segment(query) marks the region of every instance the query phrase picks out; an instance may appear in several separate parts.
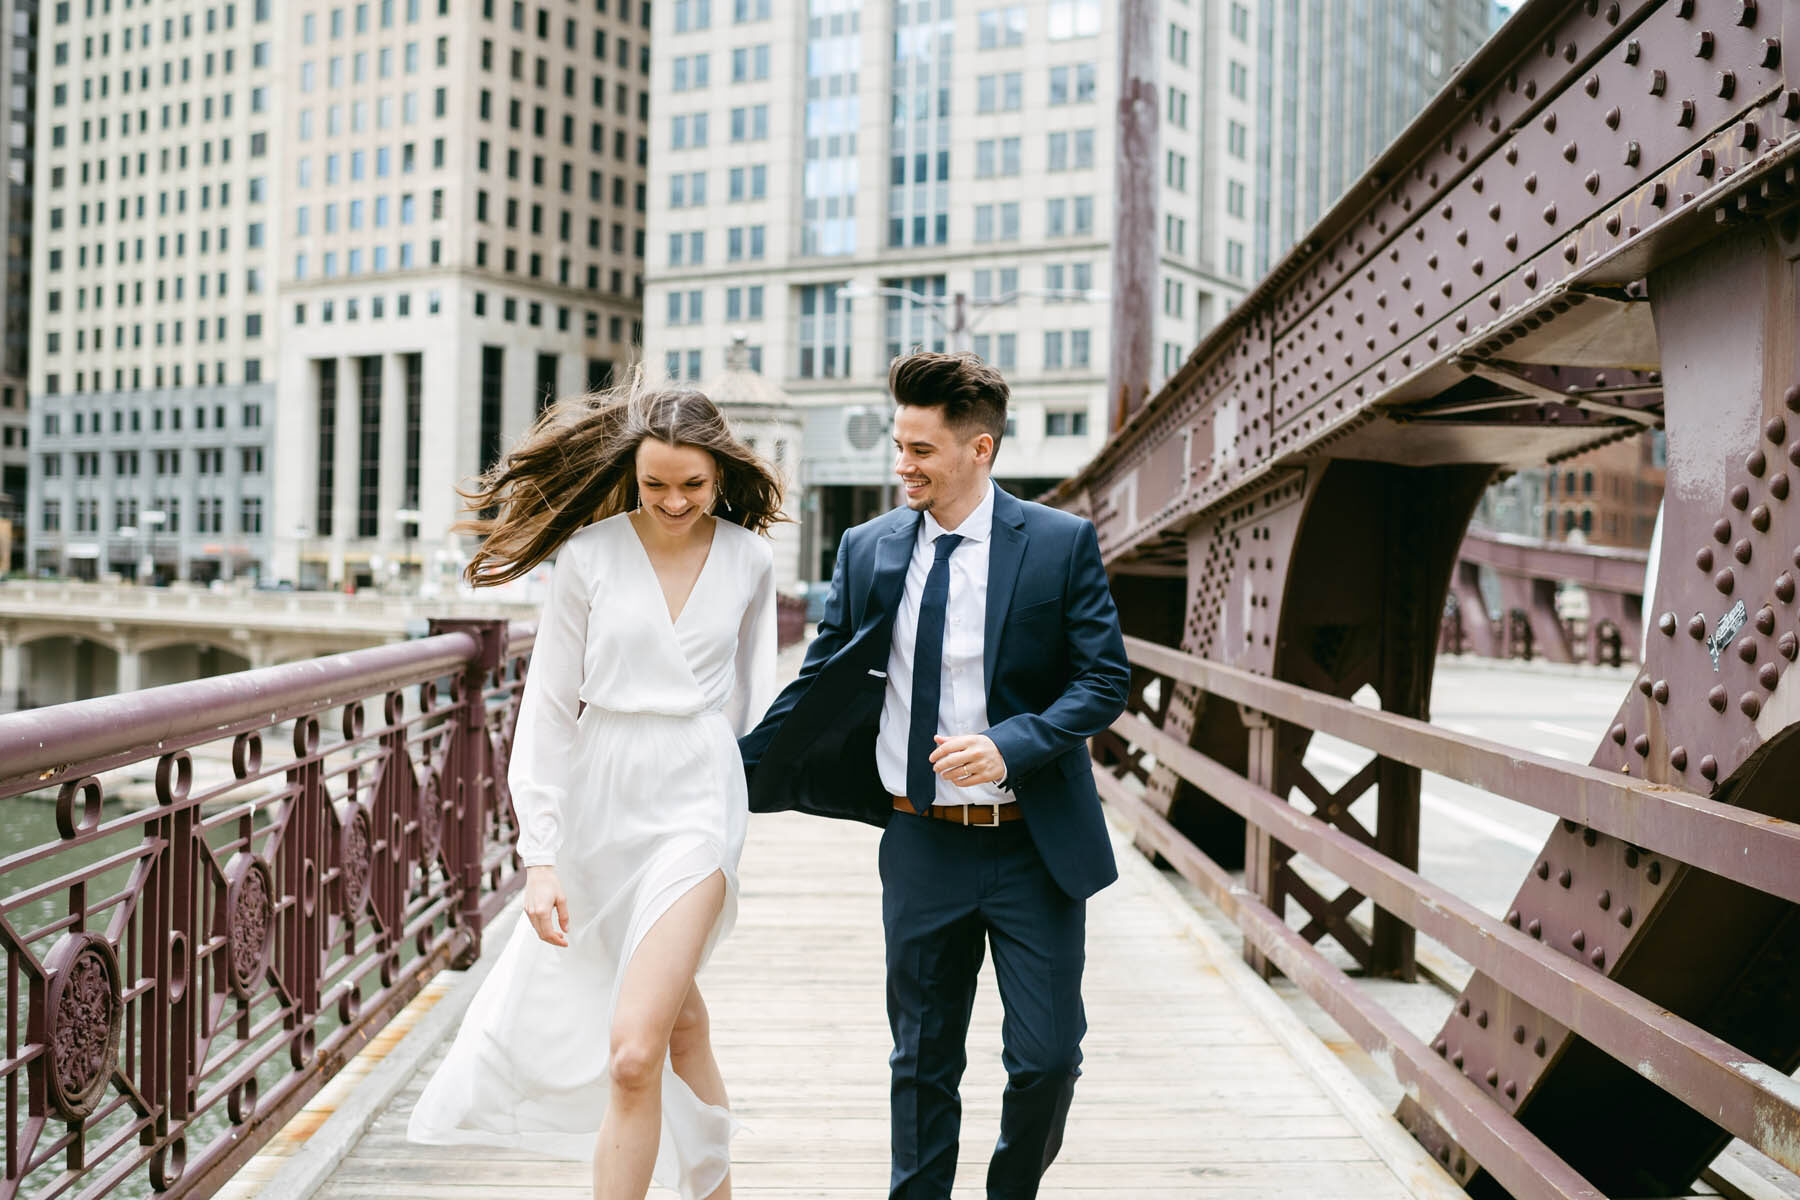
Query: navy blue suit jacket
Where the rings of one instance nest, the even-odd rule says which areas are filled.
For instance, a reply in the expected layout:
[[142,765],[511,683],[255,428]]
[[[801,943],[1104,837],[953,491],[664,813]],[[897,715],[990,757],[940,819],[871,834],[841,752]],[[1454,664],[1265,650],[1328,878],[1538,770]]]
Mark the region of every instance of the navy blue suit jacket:
[[[1074,898],[1086,898],[1117,877],[1085,740],[1108,728],[1127,704],[1130,670],[1094,527],[1084,519],[996,491],[987,598],[984,663],[990,728],[981,731],[992,739],[1008,767],[1005,788],[1014,792],[1034,843],[1057,885]],[[780,694],[761,723],[739,742],[750,778],[750,808],[757,812],[796,810],[884,825],[893,814],[892,801],[877,772],[874,746],[884,699],[893,625],[922,515],[901,507],[845,532],[821,620],[798,677]]]

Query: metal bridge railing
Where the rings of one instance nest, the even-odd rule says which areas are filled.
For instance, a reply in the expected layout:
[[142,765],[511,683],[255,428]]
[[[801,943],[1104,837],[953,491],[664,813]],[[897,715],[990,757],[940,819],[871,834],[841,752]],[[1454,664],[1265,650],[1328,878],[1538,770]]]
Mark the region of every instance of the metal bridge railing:
[[0,935],[6,954],[5,1161],[0,1196],[208,1194],[250,1157],[443,966],[469,963],[479,952],[483,925],[521,884],[505,770],[533,625],[434,620],[431,636],[415,641],[0,717],[0,793],[16,829],[22,806],[41,804],[46,840],[0,858]]
[[[1559,816],[1568,828],[1617,836],[1653,882],[1682,863],[1791,901],[1800,900],[1800,826],[1686,792],[1473,739],[1135,639],[1127,640],[1139,682],[1160,678],[1164,694],[1180,683],[1245,710],[1251,738],[1247,777],[1207,757],[1138,712],[1125,713],[1099,748],[1099,761],[1124,770],[1096,772],[1103,797],[1136,828],[1138,836],[1217,903],[1243,929],[1247,956],[1274,964],[1319,1004],[1377,1061],[1388,1065],[1411,1099],[1515,1197],[1601,1197],[1601,1192],[1542,1143],[1508,1108],[1515,1084],[1491,1069],[1481,1081],[1464,1075],[1462,1057],[1441,1038],[1428,1047],[1271,907],[1273,864],[1303,854],[1397,921],[1442,944],[1502,988],[1492,1012],[1461,1002],[1459,1016],[1482,1026],[1508,1020],[1505,999],[1515,996],[1791,1170],[1800,1170],[1800,1085],[1777,1069],[1708,1033],[1544,940],[1537,922],[1495,918],[1378,851],[1371,841],[1293,806],[1274,792],[1273,726],[1284,722],[1356,743],[1385,759],[1439,774]],[[1241,882],[1183,836],[1138,784],[1158,770],[1171,771],[1247,821],[1246,882]],[[1600,897],[1604,918],[1629,924],[1633,913]],[[1528,1030],[1518,1023],[1512,1037],[1523,1046]]]

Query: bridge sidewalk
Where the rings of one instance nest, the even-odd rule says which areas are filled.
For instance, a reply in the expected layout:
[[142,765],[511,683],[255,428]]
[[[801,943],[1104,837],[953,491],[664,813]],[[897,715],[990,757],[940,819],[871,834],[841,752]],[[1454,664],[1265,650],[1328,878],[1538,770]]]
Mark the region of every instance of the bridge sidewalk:
[[[1086,1060],[1065,1146],[1041,1193],[1048,1200],[1088,1197],[1381,1200],[1462,1195],[1323,1045],[1262,985],[1161,877],[1120,839],[1122,879],[1090,904]],[[735,1142],[735,1192],[741,1196],[874,1200],[885,1195],[887,1164],[887,1052],[875,829],[801,817],[755,818],[744,863],[740,923],[703,975],[722,1067],[746,1132]],[[268,1198],[509,1197],[550,1200],[587,1195],[587,1168],[513,1153],[419,1147],[403,1140],[406,1117],[470,987],[459,979],[433,1000],[446,1008],[411,1034],[437,1039],[384,1107],[355,1122],[314,1118],[296,1138],[278,1142],[233,1183]],[[984,971],[964,1086],[965,1135],[957,1196],[979,1197],[1002,1091],[998,1001],[990,969]],[[294,1168],[323,1156],[337,1168],[308,1180]],[[305,1151],[284,1164],[282,1152]]]

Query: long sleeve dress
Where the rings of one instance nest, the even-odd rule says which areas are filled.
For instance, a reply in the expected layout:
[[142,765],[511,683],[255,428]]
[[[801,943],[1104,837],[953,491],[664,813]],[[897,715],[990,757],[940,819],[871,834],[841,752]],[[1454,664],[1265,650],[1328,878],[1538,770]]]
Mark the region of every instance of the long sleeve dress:
[[[474,1143],[525,1149],[560,1158],[589,1160],[608,1100],[610,1025],[625,968],[645,934],[679,897],[718,870],[727,882],[725,904],[704,945],[702,964],[736,919],[739,862],[748,820],[746,781],[736,741],[773,701],[777,612],[768,540],[722,519],[688,601],[673,621],[644,544],[625,513],[584,528],[559,552],[524,686],[508,777],[520,828],[518,851],[525,865],[555,864],[569,904],[568,948],[551,946],[521,919],[474,999],[443,1063],[429,1080],[409,1120],[408,1138],[427,1143]],[[690,1200],[708,1196],[728,1171],[732,1119],[727,1109],[703,1103],[665,1061],[656,1181]]]

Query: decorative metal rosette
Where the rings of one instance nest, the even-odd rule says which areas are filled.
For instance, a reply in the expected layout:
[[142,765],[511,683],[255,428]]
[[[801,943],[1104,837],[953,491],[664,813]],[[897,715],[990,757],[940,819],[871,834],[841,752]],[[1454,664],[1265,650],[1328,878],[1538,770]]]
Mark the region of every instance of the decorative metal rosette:
[[116,1064],[123,1013],[121,977],[116,951],[104,937],[88,931],[64,935],[48,959],[48,980],[44,1035],[50,1103],[64,1120],[79,1121],[90,1115],[102,1100]]
[[418,793],[419,858],[428,867],[436,859],[441,845],[443,809],[443,781],[441,773],[435,768],[427,772],[425,783]]
[[228,865],[224,913],[231,986],[238,995],[247,999],[264,973],[272,950],[276,892],[272,870],[261,857],[239,852]]
[[372,822],[365,806],[354,801],[339,804],[338,864],[344,916],[353,920],[361,913],[369,895],[373,846]]

